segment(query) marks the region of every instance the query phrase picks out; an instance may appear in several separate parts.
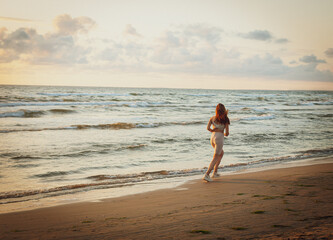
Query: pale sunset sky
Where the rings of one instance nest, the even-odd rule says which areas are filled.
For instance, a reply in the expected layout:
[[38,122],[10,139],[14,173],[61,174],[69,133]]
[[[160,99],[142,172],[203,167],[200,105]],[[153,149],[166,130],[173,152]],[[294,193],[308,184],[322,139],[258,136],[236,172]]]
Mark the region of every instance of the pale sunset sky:
[[188,88],[226,89],[333,90],[333,0],[165,0],[0,0],[0,84],[87,86]]

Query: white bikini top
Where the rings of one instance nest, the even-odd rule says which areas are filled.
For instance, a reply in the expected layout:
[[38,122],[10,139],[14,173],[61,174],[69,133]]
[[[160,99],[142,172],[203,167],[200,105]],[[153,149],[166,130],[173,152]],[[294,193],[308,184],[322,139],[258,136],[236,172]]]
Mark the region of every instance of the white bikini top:
[[213,124],[215,128],[222,130],[224,130],[225,126],[224,124],[219,124],[215,123],[212,119],[212,124]]

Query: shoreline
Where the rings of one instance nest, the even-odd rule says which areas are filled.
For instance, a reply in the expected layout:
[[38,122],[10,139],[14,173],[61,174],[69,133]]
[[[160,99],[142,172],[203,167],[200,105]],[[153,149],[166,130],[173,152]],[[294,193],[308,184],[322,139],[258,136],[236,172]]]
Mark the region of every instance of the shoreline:
[[44,239],[102,239],[106,238],[119,239],[203,239],[273,238],[282,239],[303,236],[310,238],[332,237],[333,219],[333,212],[332,201],[333,197],[331,181],[333,176],[333,157],[322,159],[330,163],[321,163],[302,166],[292,166],[252,172],[243,172],[235,174],[223,175],[211,183],[205,183],[198,179],[190,181],[175,188],[171,188],[113,198],[105,199],[95,202],[82,202],[18,212],[0,214],[0,237],[6,239],[34,239],[38,237]]
[[[36,200],[32,200],[14,203],[14,208],[12,202],[10,206],[3,205],[3,209],[0,208],[0,215],[3,214],[34,210],[65,205],[88,202],[97,202],[110,199],[114,199],[122,197],[129,197],[133,195],[148,193],[161,190],[174,189],[195,181],[201,180],[202,175],[192,175],[192,176],[173,178],[159,179],[149,182],[136,184],[117,188],[103,189],[99,189],[84,191],[67,195],[63,195],[52,197],[47,197]],[[236,170],[232,171],[224,171],[222,166],[221,172],[221,176],[225,176],[243,174],[285,168],[300,166],[304,166],[327,163],[333,162],[333,157],[329,157],[319,157],[302,159],[302,160],[282,162],[272,163],[268,163],[267,165],[263,165],[252,167],[247,167]]]

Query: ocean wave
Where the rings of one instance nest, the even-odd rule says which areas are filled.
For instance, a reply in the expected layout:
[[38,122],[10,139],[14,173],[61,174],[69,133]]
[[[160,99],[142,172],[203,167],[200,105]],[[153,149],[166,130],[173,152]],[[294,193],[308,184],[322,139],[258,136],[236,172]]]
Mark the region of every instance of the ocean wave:
[[[42,101],[36,102],[10,102],[0,103],[0,107],[18,107],[41,106],[103,106],[118,107],[141,108],[161,108],[166,107],[164,108],[185,109],[192,109],[213,108],[217,106],[214,104],[199,104],[179,103],[175,103],[172,101],[139,101],[136,99],[126,99],[126,101],[122,101],[119,99],[112,99],[112,101],[83,101],[72,99],[60,99],[56,100],[41,102]],[[248,105],[247,106],[241,105],[231,105],[227,106],[232,109],[232,108],[251,107],[259,107],[263,106],[262,104]]]
[[[91,184],[78,184],[62,186],[52,188],[44,189],[39,189],[23,191],[19,191],[3,192],[0,193],[0,200],[4,199],[17,198],[21,198],[29,196],[47,194],[52,193],[63,192],[57,195],[61,195],[70,190],[80,189],[84,189],[88,187],[98,186],[103,184],[99,183],[93,183]],[[12,203],[14,201],[10,201],[8,202],[0,202],[0,204]],[[40,198],[47,197],[50,195],[45,195],[40,197]],[[18,202],[20,201],[16,201],[14,202]]]
[[206,97],[217,96],[214,94],[184,94],[188,96],[201,97]]
[[95,96],[97,97],[112,96],[118,97],[118,96],[122,97],[135,96],[147,96],[145,95],[155,96],[164,95],[161,93],[156,93],[148,92],[150,93],[144,92],[138,92],[120,93],[74,93],[69,92],[65,93],[37,93],[38,95],[55,97],[68,96]]
[[124,149],[134,150],[137,149],[142,148],[148,146],[147,144],[133,144],[135,145],[131,145],[125,146],[121,148],[119,148],[119,150]]
[[0,118],[15,117],[32,118],[39,117],[45,114],[45,112],[44,111],[32,110],[17,110],[19,111],[8,112],[0,113]]
[[[143,96],[147,94],[143,93],[136,93],[133,92],[129,93],[130,95],[135,96]],[[158,95],[160,95],[159,93]],[[156,94],[155,93],[155,95],[156,95]]]
[[127,102],[116,100],[110,101],[88,102],[84,102],[71,99],[66,99],[64,100],[59,101],[39,102],[12,102],[0,103],[0,107],[4,107],[35,106],[104,106],[125,107],[131,107],[138,108],[142,107],[146,108],[151,107],[163,107],[174,106],[169,104],[171,103],[166,101],[162,102],[157,102],[135,101],[137,100],[129,101],[125,101]]
[[68,114],[76,112],[75,110],[67,109],[51,109],[47,111],[50,112],[54,114]]
[[249,143],[250,142],[257,142],[255,143],[266,141],[275,140],[277,136],[277,134],[271,133],[258,133],[254,134],[249,134],[245,135],[242,139],[242,141]]
[[243,93],[245,94],[235,94],[235,96],[244,97],[253,98],[255,99],[269,97],[277,97],[286,96],[286,94],[274,94],[262,93],[258,94],[254,93],[245,93],[247,94]]
[[9,154],[7,155],[11,156],[11,159],[15,160],[30,159],[41,159],[41,157],[28,155],[22,155],[20,154],[16,156]]
[[253,113],[262,114],[276,111],[274,109],[265,107],[263,108],[264,107],[259,108],[261,107],[241,107],[243,108],[233,110],[232,112],[238,114],[236,113],[241,114],[248,114]]
[[[129,174],[122,174],[116,175],[102,174],[85,177],[93,182],[87,183],[83,183],[56,187],[44,189],[39,189],[22,191],[0,192],[0,200],[8,200],[6,201],[1,201],[0,204],[10,203],[14,201],[7,199],[21,198],[38,195],[41,198],[50,196],[50,194],[56,194],[58,195],[74,193],[81,191],[112,188],[125,186],[129,186],[135,184],[139,184],[145,182],[168,178],[185,177],[200,175],[205,172],[206,168],[198,169],[200,168],[192,168],[194,169],[171,170],[162,170]],[[267,164],[271,164],[311,158],[330,156],[333,154],[333,148],[328,148],[326,149],[313,149],[296,152],[296,154],[291,156],[290,155],[263,159],[247,162],[242,162],[233,164],[225,165],[221,167],[225,171],[235,171],[260,166]],[[68,175],[79,172],[79,170],[74,171],[55,171],[34,175],[34,177],[47,178]]]
[[40,117],[49,113],[56,114],[67,114],[75,112],[74,110],[66,109],[59,109],[41,110],[31,110],[21,109],[21,110],[9,112],[6,112],[0,113],[0,118],[7,118],[11,117],[16,118],[35,118]]
[[116,130],[123,129],[128,129],[135,128],[136,126],[136,124],[130,123],[125,123],[119,122],[117,123],[107,124],[89,125],[83,125],[85,124],[77,125],[71,125],[71,127],[78,129],[87,129],[91,128],[104,129],[112,129]]
[[79,171],[51,171],[46,173],[33,175],[32,177],[41,178],[45,178],[61,176],[75,174],[75,173],[79,173]]
[[60,154],[50,154],[50,157],[56,158],[61,157],[78,158],[76,157],[90,156],[92,154],[96,153],[103,154],[103,150],[91,150],[87,149],[89,150],[75,151],[77,152],[71,152]]
[[98,129],[112,129],[116,130],[123,129],[142,128],[154,128],[163,126],[182,125],[192,125],[203,124],[206,122],[200,121],[190,121],[188,122],[182,121],[180,122],[170,122],[150,123],[125,123],[121,122],[109,124],[88,125],[71,125],[72,128],[81,129],[97,128]]
[[[202,172],[204,170],[196,169],[188,169],[190,170],[168,171],[164,170],[149,172],[144,172],[136,174],[116,175],[100,175],[90,176],[86,179],[90,179],[94,182],[90,183],[87,183],[68,185],[45,189],[38,189],[32,190],[22,191],[0,192],[0,200],[7,199],[18,198],[22,198],[30,196],[39,195],[41,199],[44,197],[48,197],[50,193],[57,193],[57,195],[73,193],[78,191],[82,191],[99,189],[103,189],[127,186],[143,182],[167,178],[191,176]],[[68,172],[50,172],[42,175],[45,177],[66,175]],[[13,201],[7,202],[0,202],[0,204],[8,203]]]
[[133,144],[127,144],[119,145],[121,144],[113,145],[109,144],[105,145],[95,145],[95,147],[99,149],[95,150],[92,150],[88,152],[90,153],[99,153],[97,154],[106,153],[104,154],[115,151],[130,150],[138,150],[148,146],[148,144],[142,143],[135,144],[135,143]]
[[44,131],[49,130],[53,131],[60,130],[77,130],[98,129],[109,129],[115,130],[141,128],[153,128],[165,126],[180,125],[197,125],[204,124],[207,122],[201,121],[182,121],[178,122],[170,122],[148,123],[128,123],[122,122],[106,124],[79,124],[63,127],[38,128],[28,129],[0,129],[0,133],[5,133],[29,131]]
[[322,102],[305,102],[291,103],[287,103],[283,105],[290,106],[307,106],[322,105],[333,105],[333,101],[324,101]]
[[328,101],[324,102],[315,102],[312,104],[317,105],[333,105],[333,101]]
[[295,151],[295,155],[282,156],[269,158],[262,159],[248,162],[242,162],[223,166],[224,169],[228,169],[239,170],[236,168],[240,167],[244,167],[249,168],[259,166],[265,164],[272,164],[286,162],[298,160],[308,159],[315,158],[323,157],[332,156],[333,152],[333,148],[328,148],[326,149],[315,149],[296,152]]
[[265,115],[257,116],[247,117],[241,118],[238,120],[243,121],[248,121],[263,120],[270,120],[275,118],[275,116],[274,115],[266,114]]
[[168,138],[164,139],[158,139],[151,141],[154,143],[167,143],[174,142],[178,141],[174,138]]
[[34,168],[40,166],[39,164],[17,164],[12,166],[15,168]]
[[307,156],[318,155],[328,155],[333,154],[333,148],[329,148],[325,149],[313,149],[302,151],[295,152],[303,156]]
[[[95,144],[90,147],[84,148],[84,150],[62,152],[49,154],[41,156],[23,155],[19,153],[15,152],[0,154],[0,158],[8,158],[12,160],[16,160],[16,162],[20,163],[25,162],[29,162],[33,160],[49,159],[66,158],[92,157],[92,155],[107,154],[114,152],[126,150],[130,150],[132,151],[139,150],[148,146],[148,143],[130,143],[128,144]],[[24,167],[30,167],[27,163]]]
[[40,128],[24,129],[0,129],[0,133],[5,133],[22,132],[31,132],[40,131],[53,130],[51,131],[60,130],[65,130],[76,129],[73,127],[57,127],[51,128],[51,127],[49,128]]
[[39,95],[50,96],[56,97],[61,96],[130,96],[130,94],[116,93],[38,93]]
[[333,116],[333,114],[317,114],[317,117],[322,118],[322,117],[325,118],[332,118]]
[[[160,170],[156,171],[114,175],[104,174],[96,175],[85,177],[93,182],[87,183],[68,185],[44,189],[39,189],[22,191],[0,192],[0,200],[4,200],[16,198],[22,198],[39,194],[40,198],[48,197],[50,193],[56,193],[59,195],[73,193],[81,191],[112,188],[132,185],[155,180],[170,178],[195,176],[203,174],[206,170],[206,168],[199,169],[198,167],[193,169],[171,170]],[[327,149],[314,149],[297,152],[297,154],[292,156],[283,156],[263,159],[247,162],[243,162],[226,165],[220,167],[226,171],[236,171],[244,169],[263,165],[264,164],[271,164],[305,159],[310,158],[330,156],[333,154],[333,148],[329,148]],[[72,174],[79,171],[54,171],[41,174],[33,175],[36,177],[40,177],[45,178],[61,176]],[[0,204],[8,203],[13,201],[2,202]]]
[[0,103],[0,107],[7,107],[26,106],[73,106],[78,105],[76,106],[97,105],[115,105],[118,103],[112,102],[74,102],[70,101],[62,102],[56,102],[52,101],[54,102],[14,102],[4,103]]

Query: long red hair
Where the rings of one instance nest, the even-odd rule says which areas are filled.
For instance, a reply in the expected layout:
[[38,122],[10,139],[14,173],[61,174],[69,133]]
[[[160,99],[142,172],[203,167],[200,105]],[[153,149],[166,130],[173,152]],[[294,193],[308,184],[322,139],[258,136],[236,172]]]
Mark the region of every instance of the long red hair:
[[223,104],[219,103],[216,108],[216,110],[215,121],[222,124],[230,124],[230,121],[227,115],[228,115],[228,110],[226,110],[225,106]]

